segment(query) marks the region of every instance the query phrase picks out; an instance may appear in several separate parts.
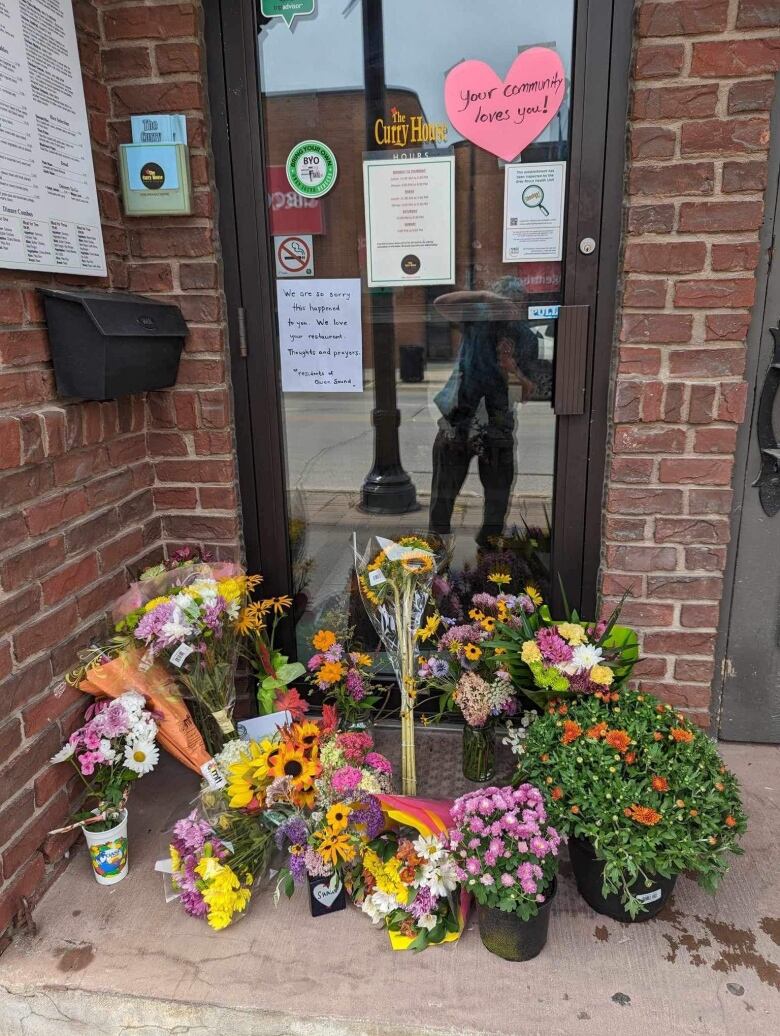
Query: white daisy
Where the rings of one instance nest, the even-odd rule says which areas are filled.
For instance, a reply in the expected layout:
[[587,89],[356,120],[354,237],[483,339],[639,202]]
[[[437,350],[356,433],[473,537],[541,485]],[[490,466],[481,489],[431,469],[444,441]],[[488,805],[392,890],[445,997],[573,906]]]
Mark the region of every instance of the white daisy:
[[601,649],[593,645],[584,644],[576,646],[573,650],[571,664],[577,671],[590,670],[593,666],[601,664],[603,660],[603,653]]
[[435,914],[427,913],[416,919],[417,925],[429,931],[433,929],[439,921]]
[[361,905],[361,910],[370,917],[373,923],[378,924],[387,916],[400,906],[399,901],[394,896],[377,890],[369,896],[366,897]]
[[75,747],[68,742],[67,742],[62,747],[50,760],[51,763],[59,763],[67,760],[71,758],[75,751]]
[[425,866],[420,877],[413,882],[416,887],[427,886],[435,898],[443,898],[457,887],[458,883],[454,862],[448,858],[434,865],[430,864]]
[[139,775],[144,775],[153,770],[159,759],[159,750],[153,741],[146,741],[127,745],[125,749],[124,762],[126,767]]
[[116,750],[112,746],[111,741],[103,737],[100,742],[98,751],[101,753],[106,763],[112,763],[115,761],[117,754]]
[[430,863],[435,863],[442,859],[445,854],[441,844],[436,836],[420,836],[415,840],[413,844],[416,854],[422,859]]

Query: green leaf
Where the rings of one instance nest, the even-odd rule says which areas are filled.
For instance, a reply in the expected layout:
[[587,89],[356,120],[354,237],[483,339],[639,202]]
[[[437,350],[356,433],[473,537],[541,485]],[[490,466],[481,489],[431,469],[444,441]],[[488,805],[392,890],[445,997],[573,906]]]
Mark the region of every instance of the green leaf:
[[284,663],[276,669],[278,680],[285,685],[289,684],[294,680],[305,674],[305,666],[298,662],[293,663]]

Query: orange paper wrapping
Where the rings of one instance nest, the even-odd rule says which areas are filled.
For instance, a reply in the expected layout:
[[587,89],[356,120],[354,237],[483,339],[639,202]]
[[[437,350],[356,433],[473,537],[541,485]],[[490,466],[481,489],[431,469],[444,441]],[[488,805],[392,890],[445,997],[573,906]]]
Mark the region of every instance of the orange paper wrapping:
[[79,685],[80,690],[93,695],[115,698],[128,691],[133,690],[143,694],[149,707],[162,717],[156,719],[158,727],[158,741],[172,756],[201,776],[203,766],[212,760],[173,678],[160,666],[155,663],[145,670],[139,668],[142,652],[132,647],[109,662],[91,668]]

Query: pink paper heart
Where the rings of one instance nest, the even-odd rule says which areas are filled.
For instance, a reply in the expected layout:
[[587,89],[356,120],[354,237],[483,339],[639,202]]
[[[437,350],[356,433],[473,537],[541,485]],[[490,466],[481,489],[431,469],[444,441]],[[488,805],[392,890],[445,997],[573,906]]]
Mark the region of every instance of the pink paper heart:
[[462,136],[506,161],[516,158],[525,147],[535,139],[552,119],[562,103],[566,88],[564,68],[559,55],[549,48],[533,47],[519,54],[503,81],[486,62],[475,60],[463,61],[448,73],[445,83],[445,105],[450,122]]

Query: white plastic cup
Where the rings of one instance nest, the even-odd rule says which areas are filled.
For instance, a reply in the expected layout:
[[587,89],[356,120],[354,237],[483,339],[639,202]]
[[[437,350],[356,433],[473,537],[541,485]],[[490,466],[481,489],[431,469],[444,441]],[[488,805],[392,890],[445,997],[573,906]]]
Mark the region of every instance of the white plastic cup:
[[128,849],[127,826],[128,816],[127,811],[123,810],[119,823],[107,831],[93,831],[88,825],[82,829],[87,842],[94,875],[97,882],[103,885],[112,885],[122,880],[128,872]]

